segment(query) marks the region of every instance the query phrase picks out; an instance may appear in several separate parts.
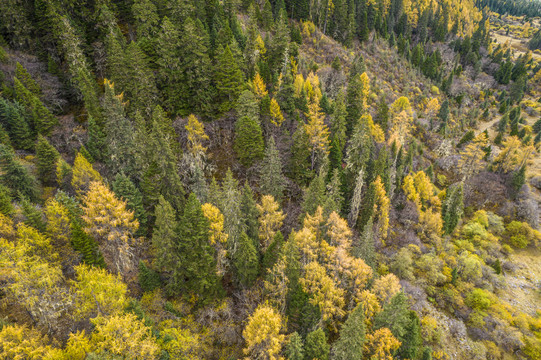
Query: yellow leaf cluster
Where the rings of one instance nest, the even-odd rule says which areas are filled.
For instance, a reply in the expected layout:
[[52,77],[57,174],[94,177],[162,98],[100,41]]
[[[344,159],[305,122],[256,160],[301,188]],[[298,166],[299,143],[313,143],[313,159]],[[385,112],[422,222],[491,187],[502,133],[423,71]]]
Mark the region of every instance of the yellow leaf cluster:
[[367,354],[370,354],[369,358],[373,360],[394,360],[393,353],[401,346],[401,342],[394,337],[391,331],[387,328],[381,328],[370,334],[367,334],[364,349]]
[[192,113],[188,118],[188,123],[185,127],[188,133],[188,150],[193,156],[198,157],[206,152],[207,148],[203,146],[203,142],[209,139],[208,135],[204,132],[204,124],[198,121],[198,120]]
[[401,286],[398,277],[391,273],[390,273],[375,280],[372,289],[372,291],[376,296],[381,303],[386,303],[395,295],[401,290]]
[[100,174],[96,171],[84,156],[80,152],[76,156],[72,170],[73,172],[71,183],[72,187],[73,187],[79,196],[83,195],[87,191],[89,187],[92,182],[101,182],[102,178]]
[[218,208],[213,205],[209,203],[202,204],[202,210],[204,215],[209,222],[209,235],[210,233],[209,239],[211,244],[222,243],[222,244],[226,243],[228,236],[224,231],[224,216]]
[[279,313],[266,304],[259,306],[249,318],[248,323],[243,332],[243,336],[246,342],[244,353],[252,359],[261,359],[276,360],[281,359],[280,354],[282,346],[285,336],[279,333],[282,327],[282,319]]
[[285,216],[281,210],[278,203],[274,199],[273,195],[264,195],[261,200],[261,204],[257,204],[257,208],[259,212],[259,237],[261,241],[261,248],[265,251],[272,242],[277,232],[281,227]]
[[263,79],[258,72],[256,74],[252,82],[252,84],[253,90],[256,96],[261,99],[267,95],[268,95],[268,90],[267,92],[266,86]]
[[127,304],[127,287],[118,276],[114,276],[104,269],[88,266],[83,264],[75,267],[76,275],[76,279],[71,282],[74,294],[75,308],[75,317],[78,319],[83,319],[88,317],[105,316],[117,314],[121,312]]
[[270,107],[271,121],[275,126],[280,127],[284,120],[284,116],[283,116],[279,105],[275,98],[274,97],[271,101]]

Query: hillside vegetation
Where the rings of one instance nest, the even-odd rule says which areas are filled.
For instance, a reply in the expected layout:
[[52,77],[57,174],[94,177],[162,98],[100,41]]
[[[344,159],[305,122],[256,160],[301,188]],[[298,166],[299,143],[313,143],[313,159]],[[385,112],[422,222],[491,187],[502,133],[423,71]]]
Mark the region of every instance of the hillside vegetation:
[[541,243],[539,203],[541,199],[541,65],[538,53],[540,10],[538,2],[494,0],[266,0],[262,1],[162,0],[2,0],[0,12],[0,359],[185,359],[320,360],[541,359]]

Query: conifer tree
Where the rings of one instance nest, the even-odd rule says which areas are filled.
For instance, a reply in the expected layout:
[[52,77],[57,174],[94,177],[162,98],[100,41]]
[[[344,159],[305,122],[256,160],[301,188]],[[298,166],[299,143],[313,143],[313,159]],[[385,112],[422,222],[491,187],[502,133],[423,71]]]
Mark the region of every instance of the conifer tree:
[[308,214],[313,215],[318,207],[323,207],[327,200],[326,195],[325,177],[323,173],[313,178],[309,186],[305,191],[303,197],[302,210],[303,208],[303,214]]
[[179,101],[180,94],[179,93],[178,85],[181,80],[181,69],[178,60],[180,53],[178,40],[180,36],[180,33],[166,16],[162,20],[161,28],[156,40],[157,56],[156,64],[158,67],[157,76],[158,86],[164,97],[164,104],[166,108],[172,111],[177,111],[180,106]]
[[238,247],[233,256],[233,260],[232,262],[234,267],[236,280],[239,285],[245,288],[248,288],[252,286],[259,272],[259,259],[257,251],[252,239],[250,239],[244,232],[239,236]]
[[36,147],[36,166],[38,171],[38,175],[41,181],[45,184],[49,185],[55,183],[56,177],[56,163],[60,155],[56,149],[47,141],[47,139],[40,135],[37,142]]
[[297,181],[299,184],[307,185],[313,174],[310,167],[310,159],[309,161],[310,153],[309,138],[303,126],[298,126],[297,129],[293,135],[293,143],[289,165],[289,169],[290,177]]
[[120,172],[115,178],[112,185],[114,193],[121,199],[127,202],[127,209],[133,211],[135,217],[139,223],[139,230],[138,234],[142,234],[146,227],[147,220],[144,208],[142,195],[140,191],[130,179],[130,178]]
[[37,201],[39,195],[37,181],[27,168],[22,165],[16,158],[12,148],[0,143],[0,163],[1,175],[0,177],[1,183],[8,187],[11,191],[11,195],[18,198],[22,196],[32,201]]
[[172,276],[172,282],[169,288],[173,293],[177,293],[181,292],[190,293],[198,296],[202,302],[207,301],[220,294],[221,288],[218,277],[216,274],[216,263],[214,257],[214,250],[210,244],[209,239],[209,225],[208,221],[204,216],[201,205],[193,193],[188,198],[177,231],[178,241],[175,248],[176,255],[178,254],[179,262],[174,266]]
[[78,195],[83,195],[87,191],[89,187],[92,182],[100,182],[102,179],[101,175],[97,172],[83,155],[79,152],[78,152],[74,161],[73,169],[73,173],[71,181],[71,185]]
[[[198,20],[194,21],[189,17],[184,23],[182,35],[178,41],[179,49],[179,58],[176,59],[180,76],[180,82],[175,84],[178,88],[178,102],[175,107],[181,115],[187,115],[191,113],[195,113],[207,116],[211,114],[212,110],[212,96],[214,91],[210,82],[212,69],[210,59],[208,53],[207,33],[202,23]],[[236,82],[241,73],[235,70],[232,77]],[[233,87],[238,86],[238,84],[234,84]],[[223,85],[227,88],[227,83]]]
[[274,35],[272,38],[269,51],[269,64],[272,71],[279,73],[281,69],[280,66],[284,65],[286,60],[286,56],[288,52],[289,47],[290,35],[287,16],[285,11],[280,11],[275,18],[277,18],[274,29]]
[[234,148],[241,163],[245,166],[251,166],[255,160],[261,159],[264,154],[264,143],[261,128],[256,120],[245,116],[237,120],[235,124],[235,139]]
[[237,100],[243,88],[244,78],[238,64],[232,54],[228,44],[223,51],[219,52],[216,59],[216,65],[214,79],[216,84],[216,88],[218,92],[218,98],[220,103],[219,110],[221,112],[226,112],[235,106]]
[[323,329],[319,328],[307,334],[305,345],[305,359],[310,359],[329,360],[329,346],[327,343],[327,339]]
[[285,352],[288,360],[304,360],[304,348],[302,338],[296,331],[289,336],[289,341],[286,347]]
[[221,189],[219,202],[218,206],[224,215],[224,229],[228,237],[228,250],[232,255],[236,250],[238,240],[243,230],[241,220],[243,215],[242,214],[241,204],[239,201],[241,194],[238,187],[239,187],[238,181],[234,178],[230,169],[228,169]]
[[10,139],[14,146],[18,149],[28,150],[32,148],[34,143],[33,139],[33,135],[31,127],[31,123],[24,108],[16,102],[12,103],[3,98],[0,98],[0,121],[7,131],[9,135]]
[[264,158],[261,165],[260,176],[260,187],[262,194],[272,195],[276,200],[280,201],[283,196],[285,178],[282,173],[282,168],[280,156],[277,147],[276,149],[274,138],[271,136],[268,142]]
[[[169,202],[162,196],[160,196],[154,214],[156,220],[155,221],[152,237],[152,252],[154,256],[153,265],[156,270],[163,272],[170,272],[174,270],[177,265],[179,260],[177,250],[178,236],[176,232],[178,225],[175,211]],[[168,284],[168,287],[174,287],[174,284]]]
[[16,63],[15,78],[16,78],[21,82],[23,86],[27,89],[33,94],[37,96],[39,96],[41,92],[39,85],[36,82],[31,76],[28,72],[27,69],[18,62]]
[[262,16],[262,21],[263,29],[267,31],[271,30],[274,24],[274,19],[272,10],[272,6],[268,0],[265,0],[263,7]]
[[122,94],[116,96],[114,84],[106,79],[104,83],[105,92],[103,102],[103,112],[105,120],[104,132],[106,136],[105,139],[107,146],[106,155],[107,153],[107,161],[111,173],[116,174],[121,172],[130,173],[134,171],[135,163],[134,155],[135,145],[134,141],[135,133],[131,122],[126,116],[124,108]]
[[445,234],[451,234],[456,227],[458,223],[462,216],[463,210],[463,183],[458,183],[448,188],[446,198],[442,205],[443,230]]
[[0,184],[0,213],[6,216],[10,216],[13,213],[14,209],[12,203],[12,198],[10,194],[10,190],[5,186],[2,184]]
[[258,215],[257,204],[254,198],[254,195],[252,190],[247,181],[245,184],[242,190],[241,201],[242,224],[246,234],[253,241],[256,246],[256,249],[259,250],[259,243],[258,238],[259,232]]
[[248,117],[254,120],[258,121],[260,112],[259,105],[255,96],[252,91],[248,90],[244,90],[240,95],[237,103],[236,110],[239,118]]
[[334,360],[363,360],[363,347],[365,340],[365,317],[363,305],[359,303],[349,315],[342,327],[339,334],[339,339],[334,344],[331,358]]
[[330,144],[328,127],[324,122],[324,116],[321,112],[317,102],[313,101],[309,106],[309,111],[306,115],[309,121],[305,125],[305,131],[308,137],[311,153],[311,169],[313,170],[323,162],[329,151],[329,144]]

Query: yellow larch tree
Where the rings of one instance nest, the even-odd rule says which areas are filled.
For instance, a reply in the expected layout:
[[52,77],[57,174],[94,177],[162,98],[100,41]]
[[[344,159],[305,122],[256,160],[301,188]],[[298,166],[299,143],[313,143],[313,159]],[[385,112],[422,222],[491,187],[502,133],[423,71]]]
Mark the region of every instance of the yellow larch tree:
[[264,287],[267,293],[270,297],[271,304],[280,311],[281,314],[285,314],[285,310],[286,310],[289,280],[286,274],[286,263],[284,259],[280,258],[268,272],[266,279],[264,283]]
[[369,359],[374,360],[394,360],[393,353],[401,346],[401,342],[393,336],[392,332],[387,328],[382,328],[377,330],[373,333],[368,333],[366,336],[366,341],[364,347],[363,355],[366,353]]
[[374,316],[381,311],[381,306],[377,296],[368,290],[364,290],[359,293],[358,299],[357,297],[358,304],[362,304],[365,317],[365,323],[369,329],[371,327]]
[[96,326],[91,338],[92,344],[98,354],[107,352],[113,355],[118,355],[130,360],[141,359],[157,359],[160,351],[159,347],[152,335],[151,328],[147,326],[132,313],[114,315],[109,317],[97,317],[91,322]]
[[532,145],[523,146],[520,140],[515,136],[509,136],[503,143],[503,148],[498,156],[494,159],[494,163],[499,171],[504,172],[510,172],[518,169],[527,163],[531,155],[534,153],[535,149]]
[[133,235],[137,230],[139,225],[137,220],[134,217],[134,213],[126,208],[126,202],[118,199],[113,192],[108,189],[102,182],[92,182],[87,193],[83,198],[83,213],[82,218],[85,224],[84,231],[98,242],[100,250],[104,257],[106,263],[111,271],[125,275],[135,270],[136,266],[134,259],[134,240]]
[[252,82],[252,87],[255,95],[260,99],[268,95],[268,90],[267,92],[266,86],[263,79],[258,72],[256,74]]
[[330,245],[342,248],[346,250],[349,250],[351,246],[351,241],[352,233],[348,225],[346,220],[340,217],[337,213],[333,211],[329,216],[326,226],[327,226],[327,237],[328,235]]
[[328,276],[324,267],[315,262],[312,262],[304,267],[304,275],[299,281],[303,289],[310,297],[310,303],[320,309],[321,314],[320,325],[329,320],[333,326],[333,319],[338,319],[345,315],[344,306],[344,290],[336,286],[332,278]]
[[476,136],[470,144],[468,144],[460,154],[460,158],[458,164],[460,170],[463,176],[463,180],[465,181],[480,171],[483,167],[483,160],[484,152],[483,148],[487,146],[488,140],[486,134],[482,132],[477,136]]
[[259,212],[259,236],[261,244],[261,248],[264,252],[272,242],[277,232],[282,226],[285,216],[281,210],[279,204],[274,199],[273,195],[264,195],[261,199],[261,204],[257,204],[257,208]]
[[375,280],[372,288],[372,292],[376,295],[380,303],[384,304],[388,301],[401,290],[401,286],[398,278],[394,274],[390,273]]
[[98,181],[102,181],[102,177],[92,166],[88,161],[81,153],[77,153],[72,170],[72,177],[71,184],[74,189],[78,195],[82,196],[88,189],[91,183]]
[[275,125],[275,126],[280,127],[284,120],[284,117],[282,113],[279,105],[275,98],[272,98],[270,105],[271,122]]
[[224,216],[218,208],[209,203],[204,203],[202,207],[203,214],[209,222],[209,240],[216,250],[217,272],[221,277],[225,272],[228,266],[226,246],[228,235],[224,231]]
[[378,226],[381,239],[386,239],[389,226],[389,219],[390,201],[387,196],[385,187],[379,175],[374,182],[375,190],[375,206],[378,210]]
[[280,355],[281,349],[284,342],[285,336],[279,333],[282,327],[282,319],[280,314],[267,304],[261,304],[248,319],[248,323],[243,332],[243,336],[246,342],[244,352],[248,357],[248,359],[255,359],[278,360],[282,359]]
[[439,102],[437,98],[432,98],[428,103],[425,108],[425,117],[429,120],[433,119],[437,114],[440,108],[440,106]]
[[405,146],[410,133],[412,124],[413,118],[411,107],[408,97],[400,97],[392,104],[391,109],[392,121],[392,125],[388,142],[391,143],[396,140],[398,146]]
[[315,233],[307,228],[305,227],[293,234],[301,253],[301,258],[300,260],[303,265],[307,265],[309,263],[317,260],[319,256],[319,246],[316,237]]
[[368,101],[370,93],[370,80],[366,72],[363,72],[360,76],[360,81],[362,86],[360,95],[361,107],[364,113],[368,108]]
[[71,239],[71,223],[68,210],[66,207],[53,198],[51,198],[46,202],[45,213],[47,221],[46,230],[47,235],[54,241],[55,248],[59,255],[60,260],[65,264],[69,264],[75,261],[77,256],[70,243]]
[[71,285],[74,296],[75,311],[74,314],[75,319],[84,319],[89,317],[93,318],[97,316],[108,316],[118,314],[122,312],[128,303],[127,290],[127,286],[122,282],[121,278],[110,273],[105,269],[90,266],[83,264],[75,267],[76,275],[76,279],[71,281]]
[[204,130],[204,124],[197,119],[192,113],[188,118],[188,123],[185,127],[188,134],[188,149],[192,156],[196,158],[201,158],[206,152],[207,148],[203,146],[203,142],[209,140],[208,136]]
[[309,111],[305,114],[308,120],[304,127],[305,131],[308,136],[311,149],[311,168],[315,170],[316,163],[324,158],[328,154],[330,141],[329,138],[329,130],[327,126],[324,122],[324,114],[322,113],[318,102],[312,101],[308,106]]
[[0,331],[0,359],[63,359],[61,350],[53,348],[48,345],[49,341],[47,337],[40,334],[38,330],[30,328],[25,325],[11,324],[4,325]]

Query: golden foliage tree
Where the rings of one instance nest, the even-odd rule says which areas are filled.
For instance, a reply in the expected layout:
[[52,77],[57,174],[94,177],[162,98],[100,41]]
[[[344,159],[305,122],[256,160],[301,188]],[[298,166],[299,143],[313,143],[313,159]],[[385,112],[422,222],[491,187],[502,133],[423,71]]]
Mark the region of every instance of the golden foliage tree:
[[398,146],[402,146],[406,145],[409,135],[411,131],[413,116],[411,106],[408,97],[400,97],[392,104],[391,109],[392,121],[392,125],[388,142],[391,143],[396,141]]
[[311,168],[314,169],[318,161],[322,161],[324,157],[328,154],[330,141],[329,138],[329,131],[327,126],[324,122],[324,114],[322,113],[318,102],[312,101],[308,106],[308,112],[306,116],[308,120],[304,127],[306,133],[308,137],[311,149]]
[[374,182],[375,188],[375,206],[378,211],[378,226],[381,239],[386,239],[389,226],[389,217],[390,201],[387,196],[385,187],[379,175]]
[[379,301],[383,304],[387,302],[402,289],[398,278],[394,274],[390,273],[375,280],[372,288],[372,292],[376,295]]
[[260,99],[268,95],[268,90],[267,92],[266,86],[263,79],[258,72],[256,74],[252,82],[252,87],[254,92],[256,96]]
[[91,321],[96,326],[90,341],[98,354],[106,351],[114,355],[118,355],[130,360],[141,359],[157,359],[159,354],[159,347],[152,335],[151,329],[148,327],[132,313],[114,315],[106,318],[102,317],[98,317]]
[[82,264],[75,267],[76,275],[76,279],[71,282],[74,295],[75,309],[75,318],[82,319],[89,317],[104,316],[108,316],[118,314],[126,307],[128,299],[127,296],[127,287],[118,276],[111,274],[105,269],[90,266]]
[[270,107],[271,121],[275,126],[280,127],[284,120],[284,117],[282,113],[279,105],[275,98],[271,99]]
[[279,205],[271,195],[264,195],[261,199],[261,204],[257,204],[257,208],[259,212],[259,236],[261,243],[261,248],[264,252],[270,246],[277,232],[281,227],[285,216],[281,210]]
[[203,146],[203,142],[209,139],[208,135],[204,132],[204,124],[198,121],[198,119],[192,113],[188,118],[188,123],[185,128],[188,134],[188,149],[190,153],[194,158],[198,159],[202,158],[205,154],[207,148]]
[[78,195],[82,196],[89,188],[90,184],[93,182],[101,182],[102,178],[100,174],[96,171],[84,156],[80,152],[76,156],[72,170],[72,177],[71,184],[74,189]]
[[484,152],[483,148],[487,146],[488,140],[486,134],[483,132],[476,136],[472,142],[465,147],[463,151],[461,151],[458,165],[460,170],[463,175],[464,181],[468,179],[472,176],[479,172],[483,167],[483,162]]
[[280,354],[282,345],[286,336],[279,334],[282,327],[282,319],[279,313],[266,304],[259,306],[249,318],[248,323],[243,332],[243,336],[246,342],[244,353],[249,356],[249,359],[257,359],[276,360],[281,359]]
[[318,307],[321,313],[320,324],[326,321],[331,321],[335,318],[340,318],[345,315],[344,309],[344,290],[338,288],[332,278],[327,275],[324,267],[315,262],[312,262],[304,267],[304,276],[299,281],[304,291],[310,295],[310,303],[313,305]]
[[372,333],[367,334],[366,341],[364,349],[366,354],[370,354],[369,358],[373,360],[394,360],[393,353],[400,347],[401,343],[400,341],[396,339],[388,328],[381,328]]
[[217,271],[220,276],[224,274],[228,265],[227,254],[225,247],[227,242],[228,236],[224,231],[224,216],[218,208],[211,204],[205,202],[202,206],[203,214],[209,222],[209,242],[216,248]]
[[531,155],[534,153],[535,149],[532,145],[523,146],[520,140],[515,136],[509,136],[503,143],[503,148],[499,155],[494,159],[494,163],[497,169],[502,172],[508,172],[515,171],[527,163]]
[[125,275],[135,269],[133,240],[133,235],[137,230],[139,225],[132,211],[127,210],[125,201],[119,200],[102,182],[94,182],[90,184],[88,192],[83,198],[83,213],[82,218],[85,224],[84,231],[98,242],[100,250],[104,257],[106,263],[111,271]]

